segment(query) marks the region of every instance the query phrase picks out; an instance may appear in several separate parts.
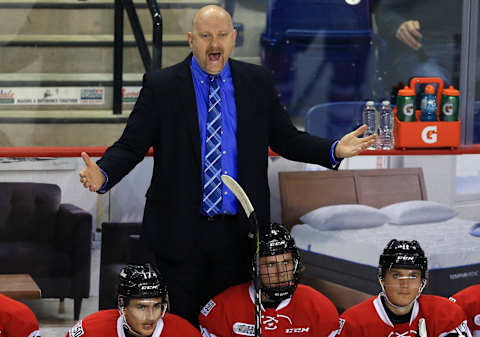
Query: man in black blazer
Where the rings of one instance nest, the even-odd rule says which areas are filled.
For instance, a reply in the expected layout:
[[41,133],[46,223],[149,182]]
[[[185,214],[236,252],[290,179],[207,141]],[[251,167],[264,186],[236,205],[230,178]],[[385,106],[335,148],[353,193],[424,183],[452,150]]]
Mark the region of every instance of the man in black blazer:
[[[171,310],[193,322],[197,320],[198,312],[205,302],[229,286],[249,280],[250,255],[248,233],[250,229],[245,215],[225,186],[221,187],[222,201],[215,213],[205,209],[206,151],[206,122],[209,117],[207,110],[211,105],[212,81],[217,81],[221,92],[221,150],[222,162],[221,173],[233,176],[245,190],[255,208],[260,224],[269,223],[269,191],[267,179],[267,170],[269,147],[285,158],[312,163],[336,169],[341,159],[359,154],[373,142],[374,138],[357,138],[364,130],[363,127],[345,136],[339,141],[322,139],[297,130],[292,124],[287,113],[281,106],[269,72],[262,67],[229,59],[236,37],[229,14],[221,7],[209,5],[199,10],[194,18],[192,32],[188,33],[189,42],[193,53],[176,65],[145,75],[141,92],[120,139],[111,146],[97,163],[92,162],[86,153],[81,154],[87,166],[80,174],[82,184],[92,191],[106,191],[115,185],[141,161],[150,147],[154,148],[154,164],[152,180],[147,192],[143,223],[143,238],[155,254],[157,267],[165,274],[173,304]],[[215,79],[208,75],[219,75]]]

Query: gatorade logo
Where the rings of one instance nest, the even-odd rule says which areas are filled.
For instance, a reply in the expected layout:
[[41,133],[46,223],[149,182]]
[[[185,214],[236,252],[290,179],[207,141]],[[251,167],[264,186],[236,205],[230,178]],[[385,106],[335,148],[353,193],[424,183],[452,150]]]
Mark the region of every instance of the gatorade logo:
[[432,144],[437,142],[437,126],[427,126],[422,130],[421,137],[424,142],[428,144]]
[[453,104],[451,103],[448,103],[444,104],[444,105],[442,110],[444,115],[450,116],[453,115]]
[[408,103],[410,104],[406,104],[403,108],[403,114],[410,117],[411,116],[414,114],[413,103]]

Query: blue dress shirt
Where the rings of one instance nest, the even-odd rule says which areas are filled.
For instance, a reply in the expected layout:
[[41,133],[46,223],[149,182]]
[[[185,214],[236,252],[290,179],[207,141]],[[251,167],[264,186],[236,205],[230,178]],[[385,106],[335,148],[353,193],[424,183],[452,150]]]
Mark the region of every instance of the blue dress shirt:
[[[237,181],[237,143],[236,138],[237,128],[236,107],[234,95],[235,94],[229,62],[219,74],[219,84],[221,97],[220,108],[222,119],[222,137],[221,150],[223,155],[221,160],[222,174],[228,175]],[[192,57],[191,64],[191,69],[195,91],[201,144],[202,172],[202,187],[204,180],[203,173],[205,149],[206,129],[206,125],[208,112],[209,92],[209,86],[208,75],[199,65],[194,57]],[[237,202],[236,198],[230,190],[222,183],[222,192],[223,200],[220,212],[226,214],[237,214]]]

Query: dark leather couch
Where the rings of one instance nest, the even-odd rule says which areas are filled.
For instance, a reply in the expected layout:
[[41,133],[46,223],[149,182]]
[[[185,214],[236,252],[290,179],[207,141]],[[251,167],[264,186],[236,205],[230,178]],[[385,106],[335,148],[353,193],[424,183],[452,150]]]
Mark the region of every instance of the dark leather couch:
[[61,191],[59,186],[53,184],[22,182],[2,182],[0,188],[0,274],[30,274],[41,290],[41,298],[74,298],[74,319],[78,320],[83,298],[88,298],[90,287],[91,246],[92,230],[92,215],[72,204],[61,204]]
[[141,223],[127,222],[103,222],[102,227],[101,256],[100,261],[99,298],[99,310],[110,309],[117,308],[116,297],[116,291],[120,270],[128,263],[138,263],[153,262],[153,255],[147,250],[140,239],[141,231]]

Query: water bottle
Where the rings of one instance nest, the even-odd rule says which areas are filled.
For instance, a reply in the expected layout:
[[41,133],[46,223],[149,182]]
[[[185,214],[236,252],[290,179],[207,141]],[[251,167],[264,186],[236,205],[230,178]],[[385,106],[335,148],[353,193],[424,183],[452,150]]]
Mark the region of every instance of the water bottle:
[[425,95],[423,99],[422,98],[421,106],[422,112],[420,118],[421,121],[437,121],[437,117],[436,113],[437,109],[437,100],[435,94],[434,96],[435,90],[434,86],[428,84],[425,88]]
[[394,125],[393,120],[393,114],[391,106],[390,101],[384,100],[381,104],[379,115],[378,143],[378,144],[381,149],[388,150],[393,149],[394,145],[394,140],[393,129]]
[[[378,113],[375,107],[375,105],[374,101],[367,101],[365,105],[363,110],[362,115],[363,124],[367,124],[367,128],[364,134],[365,137],[372,135],[377,133],[378,125]],[[374,150],[378,147],[375,143],[368,147],[369,150]]]

